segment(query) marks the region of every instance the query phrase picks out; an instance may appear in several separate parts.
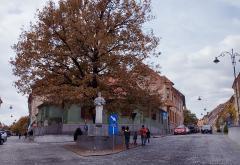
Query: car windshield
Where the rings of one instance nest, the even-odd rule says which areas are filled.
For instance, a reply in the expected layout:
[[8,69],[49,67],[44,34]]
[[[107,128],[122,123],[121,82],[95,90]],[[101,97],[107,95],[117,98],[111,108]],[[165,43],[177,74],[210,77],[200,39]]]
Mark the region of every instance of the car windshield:
[[185,126],[183,125],[181,125],[176,128],[185,128]]
[[208,125],[203,125],[204,130],[205,129],[208,129],[212,126]]

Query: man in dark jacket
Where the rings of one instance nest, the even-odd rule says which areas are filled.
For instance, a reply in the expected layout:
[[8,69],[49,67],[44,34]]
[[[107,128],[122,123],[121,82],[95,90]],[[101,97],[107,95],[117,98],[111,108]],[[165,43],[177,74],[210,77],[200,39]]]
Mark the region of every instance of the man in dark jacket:
[[127,126],[124,132],[125,139],[126,149],[130,149],[129,148],[130,134],[129,127]]

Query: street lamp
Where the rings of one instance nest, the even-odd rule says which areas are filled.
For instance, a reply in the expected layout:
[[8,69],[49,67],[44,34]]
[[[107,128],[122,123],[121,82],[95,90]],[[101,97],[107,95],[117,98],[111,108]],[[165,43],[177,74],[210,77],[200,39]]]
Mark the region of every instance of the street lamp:
[[[222,52],[219,56],[215,57],[215,58],[213,62],[217,64],[218,63],[221,61],[217,58],[222,57],[226,56],[224,55],[229,55],[231,58],[232,65],[233,67],[234,81],[236,80],[236,68],[235,69],[236,63],[236,56],[240,56],[240,54],[236,52],[232,51],[234,50],[232,48],[231,52],[227,52],[227,51]],[[236,89],[235,87],[236,91],[235,89],[236,97],[237,107],[238,115],[238,124],[240,124],[240,120],[239,119],[240,119],[239,108],[238,93],[238,82],[236,81]]]
[[1,108],[1,104],[4,102],[1,100],[1,96],[0,99],[0,106]]

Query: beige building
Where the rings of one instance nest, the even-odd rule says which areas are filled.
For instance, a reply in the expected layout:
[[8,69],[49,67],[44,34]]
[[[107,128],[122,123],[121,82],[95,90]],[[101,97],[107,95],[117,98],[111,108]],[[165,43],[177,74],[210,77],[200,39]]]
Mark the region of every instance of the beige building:
[[153,89],[157,89],[162,98],[162,105],[160,108],[166,112],[167,112],[168,116],[168,127],[171,132],[172,132],[174,128],[178,126],[183,124],[184,120],[183,112],[186,107],[185,100],[185,96],[179,91],[175,88],[174,87],[174,83],[171,81],[165,76],[161,76],[157,73],[153,71],[152,70],[151,80],[151,84]]
[[38,105],[39,107],[42,103],[43,105],[43,102],[41,98],[37,96],[33,96],[30,94],[28,98],[28,105],[29,113],[30,121],[30,125],[31,125],[35,122],[36,122],[37,119],[36,118],[39,112],[39,110]]
[[185,96],[175,88],[173,87],[174,83],[170,81],[167,77],[163,76],[161,76],[163,83],[163,87],[161,92],[163,95],[163,109],[167,111],[168,113],[168,115],[169,127],[171,131],[176,127],[179,125],[182,125],[184,121],[183,110],[186,109],[185,100]]

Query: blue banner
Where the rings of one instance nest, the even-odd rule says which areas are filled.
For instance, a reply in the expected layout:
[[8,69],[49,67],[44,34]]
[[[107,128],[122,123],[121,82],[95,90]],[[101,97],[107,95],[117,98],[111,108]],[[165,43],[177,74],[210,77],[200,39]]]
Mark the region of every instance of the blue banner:
[[168,118],[168,113],[164,111],[162,111],[163,120],[167,120]]

